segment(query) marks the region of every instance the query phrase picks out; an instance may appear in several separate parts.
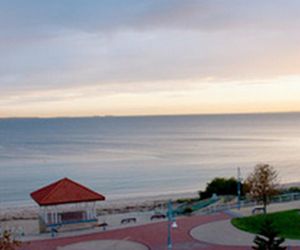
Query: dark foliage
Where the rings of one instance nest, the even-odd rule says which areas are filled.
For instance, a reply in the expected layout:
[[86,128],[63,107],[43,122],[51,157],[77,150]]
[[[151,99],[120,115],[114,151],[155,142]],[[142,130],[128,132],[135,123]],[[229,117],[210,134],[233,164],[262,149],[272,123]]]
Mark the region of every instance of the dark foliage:
[[[208,183],[205,191],[200,191],[199,194],[201,199],[203,199],[210,198],[213,194],[222,195],[237,195],[237,185],[238,183],[236,179],[234,178],[215,178],[209,183]],[[243,190],[242,186],[241,185],[241,190]]]
[[188,215],[192,213],[193,211],[194,210],[190,207],[186,207],[183,212],[183,214]]
[[5,230],[1,236],[0,234],[0,250],[16,250],[20,245],[21,247],[21,242],[14,239],[12,238],[11,233]]
[[257,236],[255,237],[254,242],[255,246],[252,247],[252,249],[259,250],[282,250],[286,249],[286,247],[280,246],[285,240],[284,238],[280,237],[278,237],[279,233],[280,232],[275,229],[271,220],[266,218],[262,224],[259,232]]

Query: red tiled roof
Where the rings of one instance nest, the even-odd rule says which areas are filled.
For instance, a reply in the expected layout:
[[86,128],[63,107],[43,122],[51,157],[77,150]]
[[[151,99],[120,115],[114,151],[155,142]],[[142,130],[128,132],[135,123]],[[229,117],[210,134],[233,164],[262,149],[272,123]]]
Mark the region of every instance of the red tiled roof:
[[87,202],[94,201],[98,201],[105,200],[105,197],[102,195],[93,191],[86,187],[67,178],[65,178],[51,184],[31,193],[31,197],[41,206],[54,205],[72,203]]

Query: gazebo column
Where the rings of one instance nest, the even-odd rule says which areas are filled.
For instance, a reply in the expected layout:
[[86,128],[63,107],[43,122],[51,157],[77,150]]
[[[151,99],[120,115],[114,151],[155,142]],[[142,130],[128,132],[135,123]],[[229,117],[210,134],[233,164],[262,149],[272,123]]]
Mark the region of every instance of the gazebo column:
[[43,222],[46,223],[47,223],[47,215],[46,208],[44,207],[40,207],[39,212],[40,220],[41,218]]
[[89,208],[88,203],[84,203],[84,210],[85,212],[83,214],[83,219],[88,220],[89,218]]
[[51,224],[56,224],[56,214],[55,210],[52,210],[51,213]]
[[84,220],[88,220],[89,216],[88,208],[85,208],[84,212],[83,213],[83,218]]
[[90,219],[94,219],[94,215],[92,210],[90,213]]
[[45,224],[48,224],[48,213],[47,208],[44,208],[43,211],[43,217]]
[[57,224],[58,223],[58,219],[57,212],[55,209],[54,216],[54,223]]
[[96,212],[94,206],[92,209],[92,219],[95,219],[96,217]]
[[92,203],[90,205],[89,203],[88,211],[88,215],[89,215],[88,219],[94,219],[95,218],[94,207]]
[[97,217],[96,204],[94,201],[92,210],[93,212],[93,218],[96,219]]
[[58,210],[57,206],[55,206],[55,223],[58,224],[59,223]]
[[91,212],[89,206],[86,211],[87,219],[86,217],[87,220],[91,219]]

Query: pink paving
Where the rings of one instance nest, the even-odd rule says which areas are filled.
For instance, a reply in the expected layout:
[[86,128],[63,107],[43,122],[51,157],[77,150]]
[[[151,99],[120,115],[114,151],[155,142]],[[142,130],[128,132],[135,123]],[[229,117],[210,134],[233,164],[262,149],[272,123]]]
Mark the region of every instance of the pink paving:
[[[30,243],[31,244],[20,249],[25,250],[55,250],[59,246],[63,246],[75,243],[94,240],[109,239],[121,240],[124,239],[138,242],[148,246],[149,249],[154,250],[162,250],[167,249],[167,222],[160,222],[141,226],[96,233],[73,237],[59,238],[48,240],[34,241]],[[174,229],[172,234],[173,242],[173,250],[201,250],[205,249],[228,250],[235,250],[250,249],[252,248],[243,246],[239,247],[233,246],[227,246],[215,245],[208,243],[197,241],[190,236],[191,229],[202,224],[229,218],[226,214],[215,214],[217,215],[203,216],[195,216],[182,218],[178,218],[177,222],[179,227],[175,230]],[[293,247],[292,250],[300,250],[300,247]]]

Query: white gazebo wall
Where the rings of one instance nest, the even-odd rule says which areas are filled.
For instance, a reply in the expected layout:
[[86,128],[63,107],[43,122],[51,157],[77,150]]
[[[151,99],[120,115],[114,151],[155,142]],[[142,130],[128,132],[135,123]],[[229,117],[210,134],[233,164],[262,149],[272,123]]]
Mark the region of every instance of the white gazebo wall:
[[95,202],[84,202],[82,203],[77,203],[58,205],[46,206],[40,207],[40,217],[46,225],[55,224],[60,224],[62,223],[61,216],[59,216],[63,213],[70,212],[77,212],[84,211],[83,216],[84,216],[83,220],[92,220],[97,219],[96,209]]

